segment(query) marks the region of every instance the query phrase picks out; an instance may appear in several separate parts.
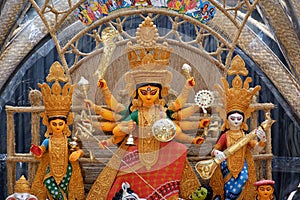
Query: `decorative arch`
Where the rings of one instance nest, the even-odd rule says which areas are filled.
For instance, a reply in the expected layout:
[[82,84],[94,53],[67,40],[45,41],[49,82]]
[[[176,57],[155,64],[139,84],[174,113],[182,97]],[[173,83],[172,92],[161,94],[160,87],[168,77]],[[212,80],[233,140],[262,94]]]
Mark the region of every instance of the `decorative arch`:
[[[226,70],[231,60],[231,56],[234,52],[236,47],[241,48],[250,58],[256,62],[290,104],[295,110],[298,115],[298,110],[299,103],[295,101],[299,93],[299,89],[298,85],[275,54],[249,29],[245,25],[247,18],[240,20],[235,14],[235,10],[227,10],[216,3],[217,8],[222,11],[217,13],[212,21],[206,24],[203,24],[193,18],[168,9],[148,8],[126,9],[113,12],[108,16],[97,21],[88,27],[84,27],[80,22],[75,20],[71,12],[66,16],[58,15],[58,19],[65,19],[56,23],[54,15],[49,18],[48,14],[40,14],[44,17],[34,19],[12,42],[11,47],[6,49],[0,63],[1,68],[12,73],[18,66],[22,64],[22,60],[29,54],[30,50],[50,33],[59,53],[66,70],[73,82],[77,82],[82,74],[88,72],[92,78],[103,53],[103,44],[98,40],[104,27],[111,26],[115,27],[123,38],[116,40],[115,58],[110,61],[110,66],[107,70],[104,76],[108,80],[115,78],[112,72],[118,72],[116,80],[122,80],[120,75],[124,73],[118,67],[126,61],[125,48],[127,41],[135,41],[135,34],[124,28],[134,18],[144,18],[149,15],[159,22],[161,16],[170,22],[169,28],[159,27],[162,33],[159,39],[160,42],[167,41],[174,49],[174,64],[170,64],[178,74],[182,63],[188,62],[195,69],[193,72],[197,82],[203,84],[198,88],[210,88],[215,83],[219,81],[219,77],[226,74]],[[91,39],[91,43],[97,47],[89,51],[84,51],[85,49],[78,46],[82,37],[87,37]],[[63,5],[59,1],[56,8],[66,11],[73,8]],[[206,43],[213,41],[216,47],[214,50],[206,49]],[[27,40],[32,30],[36,30],[36,40]],[[75,57],[69,64],[65,58],[69,57]],[[188,27],[191,32],[187,33],[182,31],[187,29],[181,27]],[[132,30],[136,30],[138,22],[132,26]],[[50,26],[44,26],[43,20],[46,20]],[[113,88],[121,82],[116,82],[109,88]],[[97,95],[97,92],[89,92],[95,94],[94,99]],[[122,70],[127,70],[126,65]],[[97,77],[94,77],[94,81],[97,81]],[[255,1],[253,6],[259,1]]]
[[[200,54],[210,62],[215,64],[221,74],[226,74],[226,70],[230,63],[233,52],[236,45],[249,55],[260,67],[266,75],[283,95],[294,110],[299,119],[300,112],[300,104],[296,101],[297,96],[300,92],[300,86],[278,58],[252,31],[245,26],[248,18],[259,1],[255,1],[251,4],[246,2],[240,7],[227,7],[220,4],[216,1],[209,1],[218,9],[213,19],[206,24],[201,23],[199,20],[184,14],[165,8],[125,8],[114,11],[89,26],[85,27],[75,18],[72,12],[84,1],[82,0],[73,5],[63,4],[59,2],[53,5],[47,4],[40,7],[32,0],[31,2],[41,17],[37,18],[25,27],[23,32],[17,35],[10,48],[6,49],[0,62],[1,68],[5,69],[6,75],[1,77],[1,92],[9,80],[8,75],[13,73],[24,58],[37,43],[48,34],[51,36],[58,50],[62,63],[68,74],[88,56],[95,52],[89,52],[81,51],[78,47],[78,41],[83,37],[90,37],[99,46],[92,50],[97,51],[103,47],[99,38],[102,29],[106,26],[111,26],[115,27],[123,38],[120,43],[126,40],[135,40],[135,36],[128,33],[124,28],[127,22],[133,18],[133,16],[142,18],[148,15],[153,16],[153,20],[159,19],[160,16],[165,16],[171,26],[164,30],[165,34],[159,37],[160,41],[168,40],[169,44],[172,44],[177,47],[184,47]],[[216,48],[212,51],[205,51],[206,42],[212,38],[215,40]],[[180,31],[185,26],[190,27],[191,34],[187,33],[183,35]],[[66,61],[65,57],[70,55],[75,57],[71,64]],[[237,13],[241,10],[245,13],[244,18],[238,18]],[[29,40],[28,36],[34,37],[31,32],[35,30],[34,40]],[[61,12],[51,12],[56,10]]]

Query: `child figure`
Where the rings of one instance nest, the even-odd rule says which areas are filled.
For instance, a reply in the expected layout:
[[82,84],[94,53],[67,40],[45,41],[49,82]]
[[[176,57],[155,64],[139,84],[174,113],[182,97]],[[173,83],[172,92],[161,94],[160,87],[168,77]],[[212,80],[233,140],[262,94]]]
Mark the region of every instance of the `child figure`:
[[273,185],[275,184],[275,181],[271,180],[262,180],[257,182],[256,183],[255,181],[254,186],[256,186],[256,191],[257,193],[256,200],[274,200],[274,196],[273,195],[274,189]]

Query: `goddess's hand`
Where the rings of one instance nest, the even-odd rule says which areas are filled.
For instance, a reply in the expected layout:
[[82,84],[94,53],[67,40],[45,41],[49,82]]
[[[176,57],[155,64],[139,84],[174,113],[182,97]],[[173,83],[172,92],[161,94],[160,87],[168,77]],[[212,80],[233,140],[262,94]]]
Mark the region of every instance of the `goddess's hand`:
[[256,133],[256,136],[261,140],[259,141],[266,142],[266,133],[261,129],[257,129],[255,133]]
[[95,110],[95,105],[91,100],[87,99],[85,99],[84,102],[84,107],[87,108],[89,107],[91,110]]
[[[121,131],[126,134],[128,134],[132,131],[135,130],[136,126],[136,123],[134,121],[130,120],[131,121],[122,121],[118,126],[120,130]],[[113,130],[114,135],[116,136],[118,132],[114,132]]]
[[130,122],[129,120],[127,124],[129,132],[134,131],[136,128],[136,122],[135,122],[131,120]]
[[189,87],[194,87],[195,85],[195,81],[193,77],[192,77],[188,79],[187,78],[186,85]]
[[214,154],[217,159],[221,162],[225,161],[226,160],[226,156],[225,156],[224,152],[218,150],[214,150]]
[[100,89],[103,89],[107,87],[107,84],[105,80],[103,79],[99,79],[97,85]]

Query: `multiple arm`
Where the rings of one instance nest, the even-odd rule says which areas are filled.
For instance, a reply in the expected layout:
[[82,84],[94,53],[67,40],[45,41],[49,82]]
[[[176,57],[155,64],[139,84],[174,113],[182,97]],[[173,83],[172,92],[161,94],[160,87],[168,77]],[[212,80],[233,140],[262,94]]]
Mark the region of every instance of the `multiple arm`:
[[100,141],[99,144],[99,145],[101,149],[105,149],[107,145],[108,146],[112,146],[112,145],[120,143],[130,132],[135,130],[136,126],[136,122],[129,120],[130,121],[125,121],[121,122],[113,128],[112,133],[113,131],[113,136],[105,140]]
[[192,105],[192,106],[179,110],[178,111],[173,113],[171,117],[176,120],[182,120],[182,119],[190,117],[192,115],[199,110],[199,106],[195,105]]
[[[119,112],[125,110],[125,107],[117,101],[111,93],[107,85],[105,80],[101,79],[98,82],[98,86],[102,91],[106,102],[109,107],[112,111],[106,109],[96,105],[90,100],[85,100],[85,105],[89,105],[92,110],[97,114],[101,116],[105,119],[109,121],[108,124],[104,124],[104,122],[94,122],[93,125],[103,130],[112,131],[113,135],[112,137],[106,140],[100,141],[99,146],[103,149],[105,149],[105,146],[109,146],[121,142],[131,131],[135,129],[135,124],[132,120],[118,123],[114,123],[122,118],[122,116],[114,112],[115,111]],[[175,101],[167,108],[174,112],[172,118],[179,120],[189,117],[199,110],[199,106],[191,106],[187,108],[182,109],[187,100],[191,89],[195,86],[195,82],[194,78],[188,78],[186,83],[180,94]],[[182,142],[197,144],[201,144],[204,142],[204,138],[200,137],[195,138],[188,135],[184,134],[182,130],[188,130],[194,127],[196,129],[200,127],[202,123],[196,122],[191,126],[190,122],[178,122],[176,126],[176,134],[175,138]],[[113,121],[113,124],[109,123]]]
[[116,112],[124,111],[126,109],[125,106],[118,102],[115,98],[111,93],[109,89],[105,80],[103,79],[99,79],[98,83],[98,87],[102,90],[103,95],[107,105],[109,106],[109,108]]
[[190,130],[194,129],[203,128],[204,120],[208,122],[204,125],[207,126],[209,122],[207,119],[200,120],[200,124],[198,121],[184,121],[182,120],[191,116],[196,112],[199,111],[199,107],[197,105],[193,105],[189,107],[182,109],[186,102],[191,90],[195,85],[195,81],[193,77],[187,79],[184,87],[179,95],[175,101],[171,103],[168,109],[174,112],[171,116],[172,118],[176,120],[176,134],[175,139],[185,143],[200,144],[204,143],[204,138],[197,136],[199,137],[192,137],[184,133],[183,134],[183,130]]
[[101,106],[94,104],[91,100],[87,99],[84,100],[84,107],[89,108],[104,119],[108,121],[109,122],[99,122],[89,121],[93,126],[104,131],[111,131],[115,128],[116,124],[116,122],[120,120],[122,117],[122,115],[118,113],[121,112],[125,110],[125,107],[115,99],[115,98],[111,93],[104,79],[100,79],[98,82],[98,87],[102,90],[104,98],[107,104],[111,110],[104,108]]
[[119,120],[123,117],[121,115],[107,109],[97,105],[92,102],[91,100],[85,99],[84,101],[85,107],[90,107],[90,109],[94,111],[97,115],[99,115],[105,119],[106,120],[114,122]]
[[185,104],[189,95],[189,94],[191,90],[195,85],[195,81],[193,77],[188,79],[187,79],[184,87],[179,95],[176,100],[169,105],[168,109],[173,111],[175,112],[182,108]]
[[176,132],[175,139],[179,141],[184,143],[197,144],[199,145],[203,143],[204,142],[204,138],[200,137],[201,136],[193,137],[188,135],[182,132],[182,130],[176,123]]

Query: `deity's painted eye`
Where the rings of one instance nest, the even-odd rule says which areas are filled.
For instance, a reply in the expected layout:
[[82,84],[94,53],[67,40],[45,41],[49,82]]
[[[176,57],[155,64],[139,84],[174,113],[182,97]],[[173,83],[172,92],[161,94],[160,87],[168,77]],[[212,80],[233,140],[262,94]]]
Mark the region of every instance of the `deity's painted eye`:
[[51,122],[52,126],[63,126],[64,124],[64,122],[52,122],[52,124]]
[[155,95],[157,92],[156,88],[155,90],[151,90],[150,93],[150,95]]
[[273,189],[271,187],[267,187],[267,191],[271,191]]
[[140,93],[143,95],[147,95],[148,91],[146,90],[140,90]]
[[143,95],[147,95],[148,91],[150,94],[151,95],[155,95],[157,93],[157,89],[152,90],[150,89],[149,91],[147,87],[147,90],[144,90],[140,89],[140,93]]
[[231,115],[230,120],[234,121],[235,120],[241,121],[242,119],[242,117],[236,117],[232,116]]

